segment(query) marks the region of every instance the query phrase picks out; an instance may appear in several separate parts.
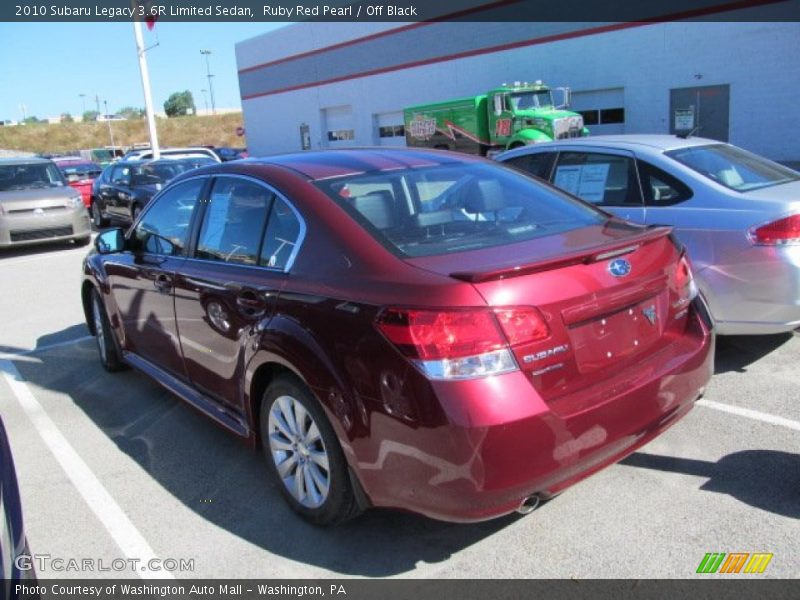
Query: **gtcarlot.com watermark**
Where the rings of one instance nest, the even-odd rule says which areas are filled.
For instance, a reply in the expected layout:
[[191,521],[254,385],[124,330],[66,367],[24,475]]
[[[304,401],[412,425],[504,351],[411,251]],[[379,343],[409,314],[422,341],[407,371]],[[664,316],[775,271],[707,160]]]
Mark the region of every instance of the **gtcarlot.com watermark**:
[[133,558],[115,558],[111,559],[97,558],[71,558],[55,557],[49,554],[23,554],[16,557],[14,564],[21,571],[28,571],[35,569],[38,574],[72,572],[72,573],[125,572],[137,573],[144,572],[194,572],[195,568],[194,559],[155,558],[144,560]]

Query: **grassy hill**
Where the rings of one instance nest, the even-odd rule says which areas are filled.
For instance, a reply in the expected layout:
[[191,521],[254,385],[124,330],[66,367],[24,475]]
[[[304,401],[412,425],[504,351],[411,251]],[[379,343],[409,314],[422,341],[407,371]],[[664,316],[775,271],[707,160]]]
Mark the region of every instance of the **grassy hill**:
[[[0,148],[38,153],[60,153],[110,145],[108,124],[104,122],[88,122],[84,123],[30,124],[24,126],[0,127]],[[236,136],[236,128],[244,125],[241,113],[205,116],[191,116],[172,118],[156,118],[160,146],[189,146],[211,144],[221,146],[246,146],[246,138]],[[111,123],[115,145],[128,146],[138,142],[150,142],[146,121],[142,120],[116,121]]]

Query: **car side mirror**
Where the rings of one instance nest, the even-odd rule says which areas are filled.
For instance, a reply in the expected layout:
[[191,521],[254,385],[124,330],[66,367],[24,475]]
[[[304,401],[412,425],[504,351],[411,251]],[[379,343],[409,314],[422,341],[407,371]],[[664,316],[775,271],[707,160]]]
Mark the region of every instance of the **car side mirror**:
[[98,253],[102,255],[121,252],[125,246],[125,240],[122,228],[114,228],[102,232],[95,238],[95,247]]

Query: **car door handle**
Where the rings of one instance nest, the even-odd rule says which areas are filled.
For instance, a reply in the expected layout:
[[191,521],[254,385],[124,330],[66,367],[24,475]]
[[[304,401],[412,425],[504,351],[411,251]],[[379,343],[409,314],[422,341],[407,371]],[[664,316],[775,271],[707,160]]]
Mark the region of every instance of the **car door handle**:
[[159,273],[154,279],[154,285],[159,292],[163,293],[167,293],[172,289],[173,281],[171,277],[163,273]]
[[266,302],[260,294],[254,290],[244,290],[238,294],[236,299],[237,305],[243,308],[255,308],[257,309],[266,307]]
[[250,289],[245,289],[238,293],[236,299],[237,306],[244,315],[250,317],[260,317],[266,312],[267,304],[263,295],[256,290]]

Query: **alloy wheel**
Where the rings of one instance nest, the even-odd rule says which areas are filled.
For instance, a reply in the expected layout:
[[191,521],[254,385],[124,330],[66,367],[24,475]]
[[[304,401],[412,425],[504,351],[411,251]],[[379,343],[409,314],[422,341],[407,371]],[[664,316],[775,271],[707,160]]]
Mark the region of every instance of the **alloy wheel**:
[[303,506],[309,508],[316,508],[322,505],[328,497],[331,480],[328,453],[317,425],[312,416],[298,400],[288,395],[282,395],[275,399],[270,409],[268,423],[270,452],[280,478],[293,498]]
[[107,350],[105,333],[103,321],[102,310],[99,301],[96,296],[93,300],[93,318],[96,335],[96,339],[102,362],[107,362]]

